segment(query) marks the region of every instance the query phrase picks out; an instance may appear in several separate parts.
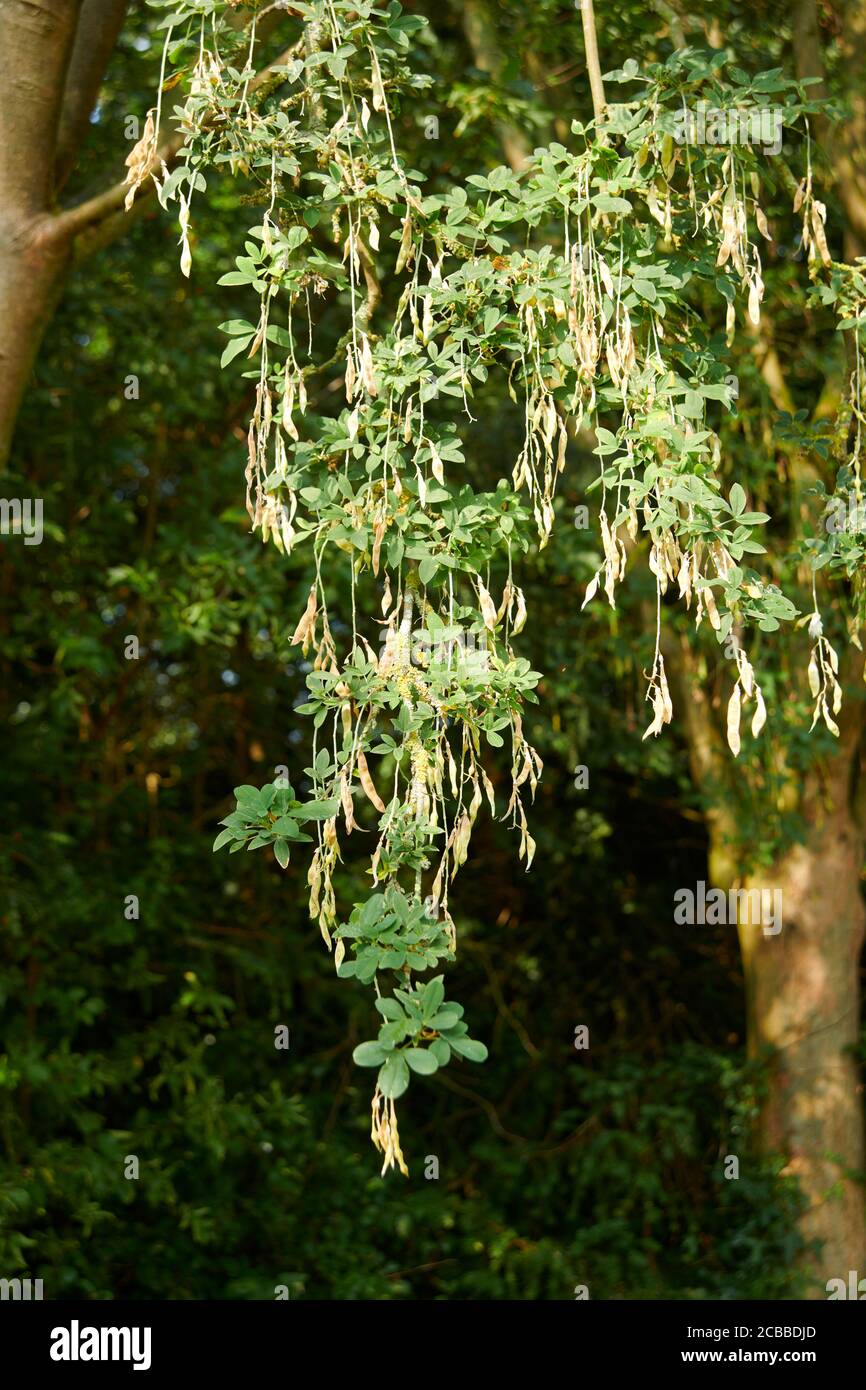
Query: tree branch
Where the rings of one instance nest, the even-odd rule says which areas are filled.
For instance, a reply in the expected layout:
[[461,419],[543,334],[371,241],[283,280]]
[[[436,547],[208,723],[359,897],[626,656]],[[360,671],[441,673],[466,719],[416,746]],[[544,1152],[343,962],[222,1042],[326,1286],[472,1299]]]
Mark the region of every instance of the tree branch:
[[80,0],[6,0],[0,7],[0,52],[3,56],[3,79],[0,88],[0,220],[7,226],[23,223],[46,212],[52,202],[57,129],[65,75],[73,44]]
[[65,83],[57,141],[55,192],[62,187],[73,168],[97,100],[101,84],[126,16],[129,0],[83,0]]
[[606,100],[599,58],[593,0],[581,0],[581,13],[588,72],[597,134],[603,140],[602,127],[606,105]]
[[[90,231],[96,231],[100,224],[104,224],[122,209],[129,187],[126,178],[83,202],[57,214],[43,233],[50,241],[70,241]],[[151,171],[160,170],[163,164],[170,170],[185,144],[183,133],[175,132],[158,150],[151,164]],[[250,80],[248,92],[252,95],[274,76],[276,69],[287,64],[297,49],[300,41],[296,41]],[[139,192],[136,204],[152,196],[153,186],[152,181]],[[94,235],[92,249],[105,244]],[[115,225],[119,228],[124,220],[121,216]]]

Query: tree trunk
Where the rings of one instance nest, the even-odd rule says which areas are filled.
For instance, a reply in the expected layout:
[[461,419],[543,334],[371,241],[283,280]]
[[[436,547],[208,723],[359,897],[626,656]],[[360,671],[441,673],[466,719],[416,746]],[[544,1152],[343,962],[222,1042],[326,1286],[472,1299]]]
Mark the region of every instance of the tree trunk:
[[802,1264],[812,1276],[811,1294],[822,1298],[826,1281],[854,1270],[866,1276],[866,1202],[861,1181],[866,1163],[862,1082],[853,1052],[860,1034],[859,967],[866,917],[860,882],[864,859],[863,786],[859,777],[866,710],[858,692],[863,682],[863,658],[852,649],[845,678],[849,693],[839,719],[841,735],[835,752],[803,774],[786,774],[787,809],[799,812],[808,829],[803,841],[788,848],[769,869],[744,874],[740,868],[742,847],[731,758],[695,669],[687,639],[667,645],[666,658],[685,721],[693,778],[708,801],[705,815],[710,844],[709,879],[715,888],[778,891],[781,929],[738,904],[737,925],[744,971],[748,1054],[769,1059],[768,1090],[759,1123],[758,1142],[766,1152],[783,1156],[786,1174],[797,1178],[807,1205],[800,1227],[805,1238],[821,1247],[808,1252]]
[[794,846],[770,870],[751,879],[746,887],[780,890],[781,930],[741,921],[738,926],[745,975],[748,1048],[750,1056],[770,1055],[769,1089],[760,1124],[763,1146],[786,1157],[785,1174],[797,1177],[807,1205],[800,1227],[807,1240],[820,1242],[820,1249],[806,1255],[805,1265],[820,1281],[812,1293],[821,1297],[827,1278],[846,1277],[851,1268],[866,1274],[866,1215],[863,1186],[854,1177],[864,1172],[863,1090],[854,1051],[859,1037],[859,961],[866,919],[860,888],[863,840],[845,804],[814,826],[806,843]]
[[2,56],[2,91],[0,95],[0,357],[0,465],[6,458],[17,412],[46,323],[54,305],[62,273],[57,250],[49,250],[41,235],[47,228],[53,194],[56,139],[62,108],[65,77],[80,11],[80,0],[0,0],[0,52]]
[[0,219],[0,464],[7,458],[17,415],[42,337],[62,291],[69,259],[69,248],[46,240],[41,236],[39,223],[23,222],[11,228],[5,219]]

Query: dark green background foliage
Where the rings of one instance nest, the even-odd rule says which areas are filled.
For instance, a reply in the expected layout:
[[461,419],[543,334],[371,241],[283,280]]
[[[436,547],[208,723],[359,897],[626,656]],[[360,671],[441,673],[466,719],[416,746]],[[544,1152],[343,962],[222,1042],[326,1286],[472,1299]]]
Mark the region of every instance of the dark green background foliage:
[[[744,1065],[742,983],[733,928],[673,928],[673,889],[706,876],[706,846],[677,733],[643,747],[643,672],[653,647],[637,616],[652,590],[638,579],[617,620],[578,614],[598,554],[595,534],[569,525],[593,461],[576,456],[551,547],[523,562],[530,620],[521,649],[544,678],[526,730],[546,764],[531,823],[538,854],[527,876],[504,827],[480,822],[456,907],[461,949],[445,987],[472,1004],[472,1033],[490,1047],[484,1068],[461,1063],[411,1089],[400,1114],[411,1179],[381,1178],[368,1136],[367,1081],[350,1054],[372,1032],[365,991],[339,981],[306,910],[305,860],[298,854],[284,873],[269,856],[210,854],[217,823],[232,808],[235,784],[268,782],[282,763],[298,787],[307,758],[293,706],[303,701],[305,666],[287,641],[310,587],[304,556],[281,562],[250,535],[242,505],[243,435],[250,401],[236,372],[219,373],[220,321],[234,317],[233,291],[213,289],[249,216],[230,187],[198,209],[193,279],[179,280],[175,223],[156,210],[74,277],[40,356],[3,495],[43,496],[47,531],[40,548],[5,537],[0,552],[3,769],[0,1121],[0,1273],[43,1277],[47,1298],[272,1298],[279,1283],[301,1298],[569,1299],[585,1283],[593,1297],[772,1298],[790,1294],[797,1192],[748,1149],[747,1130],[762,1078]],[[432,11],[442,135],[425,145],[417,112],[401,115],[404,144],[417,140],[419,165],[447,177],[502,162],[495,119],[505,112],[530,131],[545,118],[525,73],[497,87],[472,69],[458,25]],[[136,12],[113,61],[80,184],[116,159],[126,114],[147,111],[159,51]],[[580,48],[577,13],[548,3],[499,11],[503,32],[541,68]],[[475,401],[486,427],[472,463],[490,487],[506,469],[520,421],[504,397]],[[660,27],[636,4],[605,15],[605,42],[618,59]],[[779,14],[756,6],[764,51],[754,59],[737,13],[718,6],[741,64],[770,65]],[[349,845],[339,878],[344,902],[363,895],[362,850]],[[565,93],[554,88],[549,102],[586,101],[582,65]],[[740,1182],[724,1181],[724,1155],[740,1155]],[[124,659],[126,635],[140,638],[140,660]],[[575,1027],[589,1026],[590,1050],[575,1050]],[[278,1024],[290,1027],[289,1051],[273,1046]],[[140,1180],[124,1179],[129,1154],[140,1159]],[[140,378],[139,400],[124,398],[127,376]],[[439,1180],[424,1178],[427,1155],[439,1158]],[[141,916],[127,921],[123,903],[134,893]],[[573,786],[578,765],[589,766],[589,788]],[[461,113],[473,117],[463,137],[453,135]]]

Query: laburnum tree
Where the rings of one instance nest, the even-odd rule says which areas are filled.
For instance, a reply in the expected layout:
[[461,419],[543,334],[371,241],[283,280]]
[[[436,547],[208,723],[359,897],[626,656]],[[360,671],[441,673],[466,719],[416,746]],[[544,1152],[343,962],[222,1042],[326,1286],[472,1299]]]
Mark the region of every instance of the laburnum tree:
[[[285,777],[262,788],[242,787],[215,847],[268,848],[285,865],[293,847],[310,842],[310,908],[339,973],[371,986],[381,1026],[354,1059],[375,1071],[371,1136],[388,1166],[406,1171],[395,1105],[414,1076],[485,1055],[435,971],[458,946],[450,894],[483,806],[510,819],[527,870],[535,852],[527,807],[542,771],[523,724],[539,676],[519,653],[526,613],[520,559],[550,540],[570,436],[592,431],[601,554],[583,602],[615,605],[631,556],[654,576],[654,654],[647,673],[648,738],[672,722],[678,685],[698,776],[730,781],[744,740],[760,740],[768,716],[765,692],[805,635],[813,722],[840,744],[804,782],[795,756],[774,746],[749,758],[776,804],[802,796],[819,846],[793,846],[771,864],[719,864],[736,843],[737,795],[720,796],[712,814],[714,878],[781,887],[789,919],[782,934],[768,934],[748,892],[739,915],[754,1048],[768,1042],[779,1051],[766,1118],[767,1138],[787,1151],[809,1197],[808,1233],[823,1240],[831,1263],[862,1251],[862,1125],[855,1062],[860,840],[853,830],[847,775],[859,736],[860,699],[843,704],[843,680],[859,674],[860,546],[856,527],[810,528],[801,493],[815,491],[815,514],[860,506],[862,268],[832,259],[814,165],[810,119],[823,114],[802,80],[776,69],[754,75],[680,45],[663,64],[629,60],[602,77],[591,4],[581,6],[594,110],[570,121],[567,135],[527,151],[511,136],[512,163],[430,188],[401,151],[400,117],[435,84],[424,63],[425,22],[398,7],[331,2],[290,7],[297,37],[260,81],[248,46],[223,24],[225,5],[167,1],[165,67],[189,83],[172,116],[186,141],[175,168],[160,168],[161,98],[130,164],[130,196],[149,177],[179,214],[182,272],[191,274],[195,205],[222,166],[250,181],[257,212],[225,285],[247,286],[256,311],[225,323],[224,368],[242,356],[256,382],[246,461],[246,501],[253,527],[281,553],[308,545],[315,575],[290,640],[309,654],[310,800],[302,800]],[[792,411],[783,429],[795,499],[782,542],[770,556],[762,539],[770,516],[751,499],[725,441],[736,339],[762,331],[768,150],[785,132],[795,167],[782,160],[814,296],[834,312],[849,349],[834,429],[817,435]],[[496,373],[524,418],[523,442],[493,492],[473,488],[472,439]],[[332,880],[345,836],[371,830],[370,896],[350,909],[337,901]],[[320,304],[337,295],[346,307],[345,329],[335,344],[316,339]],[[506,742],[512,778],[505,806],[497,806],[485,759]],[[324,413],[316,388],[327,372],[340,374],[343,408]],[[351,612],[335,614],[333,572],[344,565],[351,583]],[[812,454],[837,465],[830,496],[808,473]],[[668,612],[673,592],[693,618],[694,640]],[[724,137],[696,130],[695,109],[724,127]],[[704,687],[685,691],[696,662],[711,664]],[[724,690],[724,747],[709,690]],[[841,647],[834,620],[847,605],[850,642]],[[845,600],[829,583],[848,580]]]
[[[859,785],[863,724],[862,344],[866,221],[866,109],[859,80],[866,43],[866,6],[852,5],[835,15],[825,75],[814,2],[795,5],[781,65],[765,67],[728,7],[698,18],[664,3],[636,13],[541,4],[532,14],[473,1],[427,19],[394,3],[228,4],[220,0],[155,0],[165,41],[158,93],[123,182],[60,214],[49,203],[46,167],[26,197],[28,224],[64,255],[45,262],[41,312],[21,328],[34,353],[74,236],[110,235],[151,191],[178,216],[180,272],[195,276],[196,207],[228,178],[244,181],[250,230],[222,279],[240,316],[226,319],[223,367],[248,379],[253,398],[243,465],[251,527],[281,555],[307,551],[311,580],[305,609],[287,618],[287,639],[308,661],[308,756],[263,787],[242,786],[215,845],[309,855],[310,910],[339,973],[371,988],[375,1025],[354,1060],[371,1071],[373,1141],[387,1167],[406,1168],[396,1106],[412,1079],[486,1054],[445,989],[445,968],[459,946],[454,884],[481,814],[503,816],[514,826],[518,860],[533,871],[531,799],[543,769],[526,733],[540,675],[521,654],[525,566],[571,522],[560,499],[578,477],[593,521],[586,543],[585,640],[625,622],[648,644],[645,726],[621,737],[683,736],[709,837],[712,884],[737,890],[751,1054],[772,1059],[761,1134],[800,1182],[807,1202],[803,1226],[828,1277],[864,1264],[863,1121],[858,1061],[863,839]],[[472,451],[489,411],[509,408],[520,422],[520,440],[495,487],[477,490]],[[357,903],[340,901],[333,880],[350,835],[369,845],[369,894]],[[483,129],[499,140],[499,163],[480,141],[478,172],[454,178],[439,145]],[[50,85],[40,139],[55,150],[69,46]],[[448,43],[470,46],[479,80],[467,89],[449,77]],[[782,889],[783,929],[765,932],[754,893]],[[578,96],[555,76],[582,39]],[[8,297],[21,292],[21,252],[10,261]],[[490,763],[505,757],[511,775],[502,796]],[[28,371],[24,362],[5,411],[10,423]],[[23,188],[33,171],[19,161],[10,174]]]

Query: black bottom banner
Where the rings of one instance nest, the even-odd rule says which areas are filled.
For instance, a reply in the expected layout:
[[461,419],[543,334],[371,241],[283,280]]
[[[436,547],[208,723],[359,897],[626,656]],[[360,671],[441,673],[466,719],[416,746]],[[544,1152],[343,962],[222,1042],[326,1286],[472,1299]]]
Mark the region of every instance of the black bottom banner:
[[[575,1367],[659,1371],[714,1366],[810,1367],[824,1376],[858,1362],[866,1324],[858,1307],[839,1306],[844,1300],[822,1302],[716,1303],[591,1302],[577,1299],[572,1303],[465,1303],[392,1306],[390,1313],[373,1312],[380,1305],[294,1301],[266,1303],[138,1303],[5,1301],[0,1304],[0,1327],[6,1364],[58,1378],[98,1379],[101,1371],[154,1376],[213,1373],[219,1381],[233,1374],[301,1370],[315,1357],[329,1380],[344,1361],[353,1374],[372,1352],[374,1363],[390,1356],[389,1343],[418,1331],[422,1337],[454,1331],[465,1351],[477,1344],[487,1372],[499,1364],[514,1370],[514,1355],[530,1354],[525,1337],[533,1337],[531,1359],[565,1353]],[[431,1366],[433,1348],[423,1341],[415,1348]]]

